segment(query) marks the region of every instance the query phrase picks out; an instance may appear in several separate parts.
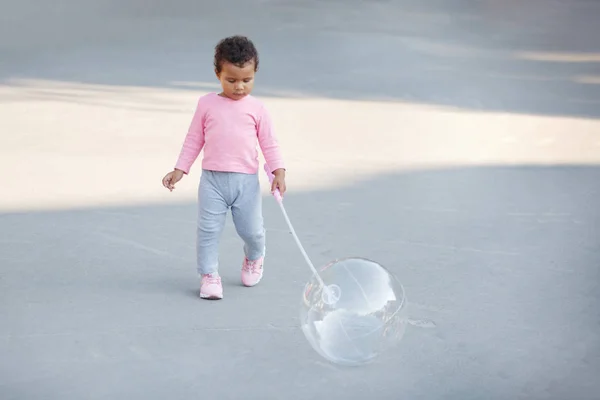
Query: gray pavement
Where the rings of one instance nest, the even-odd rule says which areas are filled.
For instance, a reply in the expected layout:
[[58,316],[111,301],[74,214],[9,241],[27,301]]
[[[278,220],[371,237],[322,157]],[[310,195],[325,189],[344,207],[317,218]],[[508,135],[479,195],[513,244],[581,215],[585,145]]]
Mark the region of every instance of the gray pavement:
[[[8,178],[0,192],[0,399],[324,399],[596,399],[600,390],[600,207],[600,85],[600,5],[591,1],[476,2],[472,1],[221,1],[64,1],[53,4],[1,2],[0,69],[0,165]],[[353,254],[377,260],[396,273],[407,291],[410,317],[426,326],[410,326],[398,348],[367,368],[340,368],[320,358],[309,346],[298,326],[302,289],[310,274],[273,199],[266,194],[264,203],[269,249],[264,282],[251,290],[239,284],[241,245],[229,220],[221,243],[225,299],[217,302],[200,301],[194,268],[195,192],[198,167],[172,195],[160,187],[160,178],[173,164],[196,95],[215,88],[210,68],[212,46],[220,37],[240,31],[255,38],[263,59],[256,93],[272,105],[290,167],[286,209],[315,265]]]
[[5,32],[0,42],[7,56],[2,59],[4,77],[28,77],[114,84],[163,86],[186,81],[214,81],[211,66],[213,45],[223,36],[238,32],[252,36],[260,45],[264,62],[257,93],[287,96],[321,96],[337,98],[401,100],[488,110],[555,115],[598,116],[600,96],[596,79],[600,72],[597,18],[600,6],[590,0],[531,0],[524,4],[520,1],[466,0],[385,1],[337,0],[314,1],[250,0],[193,1],[189,0],[110,1],[106,0],[63,0],[57,4],[23,0],[18,3],[5,1],[7,10],[2,18]]

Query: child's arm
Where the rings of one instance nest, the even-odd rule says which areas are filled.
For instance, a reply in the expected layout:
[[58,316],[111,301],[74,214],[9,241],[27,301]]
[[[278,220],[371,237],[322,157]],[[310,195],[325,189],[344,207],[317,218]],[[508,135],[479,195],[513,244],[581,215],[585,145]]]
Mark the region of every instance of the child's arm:
[[259,116],[258,129],[258,138],[259,144],[270,172],[274,175],[273,181],[271,183],[271,192],[278,190],[280,195],[283,196],[286,191],[285,172],[285,167],[279,145],[275,136],[272,121],[267,110],[263,107]]
[[274,175],[277,170],[285,170],[285,167],[279,145],[274,133],[273,124],[270,115],[264,106],[260,113],[258,123],[258,142],[266,162]]
[[178,159],[174,168],[180,170],[187,175],[191,167],[197,158],[205,143],[204,128],[205,111],[199,101],[186,136]]

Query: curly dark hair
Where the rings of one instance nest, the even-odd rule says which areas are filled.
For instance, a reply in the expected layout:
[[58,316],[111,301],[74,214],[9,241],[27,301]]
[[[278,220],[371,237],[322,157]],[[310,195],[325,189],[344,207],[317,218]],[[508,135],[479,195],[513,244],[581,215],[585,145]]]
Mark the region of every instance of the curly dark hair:
[[222,69],[223,62],[228,62],[240,67],[251,61],[254,61],[255,71],[258,71],[259,59],[258,51],[252,41],[245,36],[235,35],[223,39],[215,46],[214,66],[217,72],[220,73]]

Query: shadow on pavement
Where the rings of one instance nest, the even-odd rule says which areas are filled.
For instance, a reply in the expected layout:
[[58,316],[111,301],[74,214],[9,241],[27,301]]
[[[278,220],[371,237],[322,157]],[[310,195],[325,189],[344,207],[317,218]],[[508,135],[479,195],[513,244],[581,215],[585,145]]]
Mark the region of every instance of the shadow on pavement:
[[229,221],[222,242],[222,272],[225,282],[225,299],[217,303],[198,300],[194,261],[195,204],[124,207],[57,212],[27,212],[0,215],[0,355],[0,390],[3,399],[92,398],[165,399],[208,395],[217,398],[299,399],[303,398],[362,399],[369,389],[376,399],[417,398],[421,399],[594,398],[600,389],[596,376],[600,368],[599,316],[600,210],[600,166],[518,166],[427,170],[393,174],[328,191],[289,193],[285,205],[297,231],[316,266],[338,257],[357,255],[375,259],[390,268],[402,280],[408,295],[411,317],[432,319],[435,329],[410,328],[397,349],[369,368],[345,369],[329,365],[311,350],[297,326],[302,289],[310,274],[273,199],[267,197],[264,204],[269,246],[265,280],[252,290],[239,286],[241,246]]
[[43,5],[24,0],[4,6],[4,39],[0,39],[0,77],[4,83],[18,85],[21,80],[43,80],[204,90],[215,81],[212,66],[213,47],[221,37],[239,33],[250,35],[260,48],[262,65],[255,94],[270,96],[402,101],[489,111],[596,118],[600,116],[600,23],[600,3],[586,0],[553,1],[549,0],[519,1],[426,0],[417,2],[401,1],[291,1],[263,0],[207,2],[186,0],[65,1]]

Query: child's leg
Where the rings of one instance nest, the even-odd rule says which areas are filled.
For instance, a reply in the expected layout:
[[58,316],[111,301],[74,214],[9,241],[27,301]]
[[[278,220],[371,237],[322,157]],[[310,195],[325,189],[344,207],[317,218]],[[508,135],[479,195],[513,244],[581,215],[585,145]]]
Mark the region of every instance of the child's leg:
[[198,191],[197,248],[197,266],[199,274],[213,274],[218,272],[219,244],[219,240],[225,223],[228,207],[227,203],[222,192],[222,182],[220,182],[219,175],[211,171],[203,170]]
[[266,239],[265,238],[265,231],[263,223],[262,206],[262,198],[260,189],[260,185],[257,174],[236,174],[235,177],[237,181],[235,185],[236,189],[235,194],[235,199],[232,205],[232,217],[236,230],[238,234],[244,242],[244,252],[247,259],[251,261],[259,259],[264,256]]

